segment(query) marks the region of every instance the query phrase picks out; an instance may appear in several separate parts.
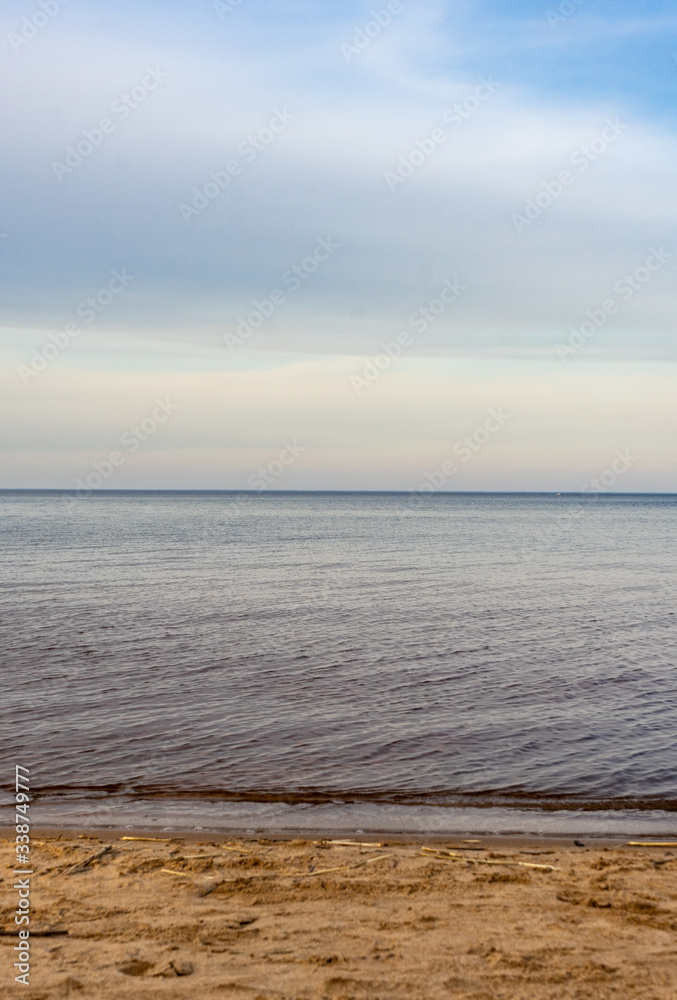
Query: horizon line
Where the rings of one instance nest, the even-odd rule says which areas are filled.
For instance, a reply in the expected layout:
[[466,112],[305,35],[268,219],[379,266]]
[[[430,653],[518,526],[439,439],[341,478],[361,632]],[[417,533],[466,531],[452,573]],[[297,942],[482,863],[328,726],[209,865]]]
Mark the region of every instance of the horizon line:
[[[383,495],[432,497],[436,496],[507,495],[524,495],[580,497],[619,496],[677,496],[676,491],[590,491],[516,490],[421,491],[416,489],[408,490],[360,490],[338,489],[259,490],[240,488],[126,488],[124,489],[96,489],[88,490],[88,497],[96,495],[129,494],[191,494],[195,493],[224,494],[247,494],[255,496],[312,494],[335,495]],[[58,493],[79,495],[81,490],[63,487],[0,487],[0,493]]]

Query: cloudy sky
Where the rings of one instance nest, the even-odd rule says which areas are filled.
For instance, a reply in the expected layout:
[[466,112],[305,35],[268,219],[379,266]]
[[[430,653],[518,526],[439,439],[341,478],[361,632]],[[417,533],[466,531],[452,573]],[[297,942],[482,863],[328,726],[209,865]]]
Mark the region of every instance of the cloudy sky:
[[0,401],[2,424],[0,487],[203,488],[260,488],[290,489],[384,489],[581,490],[594,480],[615,491],[676,491],[675,343],[677,12],[673,3],[624,0],[422,2],[329,0],[7,0],[0,16],[3,182],[0,215]]

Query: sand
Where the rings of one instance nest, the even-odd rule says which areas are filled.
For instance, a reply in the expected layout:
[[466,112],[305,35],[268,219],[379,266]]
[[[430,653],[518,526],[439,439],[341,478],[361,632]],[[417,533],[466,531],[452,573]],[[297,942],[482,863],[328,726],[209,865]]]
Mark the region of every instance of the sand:
[[[325,841],[232,839],[203,834],[201,839],[122,840],[122,833],[81,836],[34,833],[33,854],[30,987],[12,983],[15,936],[12,843],[3,838],[3,995],[30,999],[71,997],[93,1000],[175,998],[235,1000],[325,1000],[433,1000],[606,1000],[676,1000],[677,988],[677,850],[615,846],[589,848],[543,842],[466,843],[450,837],[424,845],[468,856],[461,861],[421,852],[422,843],[382,840],[382,847],[343,846]],[[74,874],[64,870],[109,845],[111,849]]]

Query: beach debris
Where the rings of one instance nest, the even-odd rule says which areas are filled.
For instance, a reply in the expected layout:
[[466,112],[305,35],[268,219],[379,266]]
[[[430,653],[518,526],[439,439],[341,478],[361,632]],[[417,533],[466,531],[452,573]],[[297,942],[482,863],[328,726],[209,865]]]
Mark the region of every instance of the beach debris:
[[362,842],[346,840],[329,840],[324,842],[333,846],[362,847],[380,848],[384,845],[380,842]]
[[585,847],[585,843],[579,840],[574,840],[574,845],[580,847]]
[[170,860],[175,862],[187,860],[206,860],[216,858],[224,857],[225,855],[219,852],[207,854],[199,854],[183,855],[177,852],[172,852],[171,855],[155,857],[144,859],[144,862],[157,861],[163,861]]
[[646,847],[671,848],[677,848],[677,842],[635,842],[629,841],[627,846],[639,847],[637,846]]
[[[195,877],[196,875],[202,873],[190,872],[185,872],[167,869],[162,868],[164,869],[160,869],[160,872],[170,874],[186,877]],[[208,878],[213,878],[216,876],[205,876]]]
[[353,846],[377,848],[385,846],[379,842],[370,843],[362,842],[358,842],[350,840],[329,840],[325,842],[335,846]]
[[[144,866],[150,866],[169,862],[176,863],[191,860],[207,860],[211,861],[215,858],[221,858],[226,856],[220,853],[208,854],[182,855],[177,852],[173,852],[168,855],[141,858],[138,866],[134,870]],[[184,875],[190,873],[180,873]]]
[[[358,868],[368,864],[388,858],[394,857],[394,854],[379,855],[350,865],[319,869],[311,872],[299,873],[292,877],[298,877],[323,874],[332,872]],[[291,875],[294,873],[288,873]]]
[[131,836],[123,836],[118,839],[123,841],[127,841],[164,842],[168,842],[178,838],[172,837],[153,837]]
[[73,865],[67,866],[62,872],[63,874],[70,875],[81,872],[87,869],[92,862],[100,858],[112,850],[112,845],[108,845],[103,848]]
[[443,859],[460,860],[470,864],[500,865],[509,866],[517,866],[552,871],[561,870],[554,865],[532,863],[513,860],[495,860],[474,858],[470,858],[464,855],[459,855],[446,851],[423,847],[420,854],[425,857],[435,856]]
[[223,884],[261,879],[290,878],[294,879],[312,877],[320,875],[359,868],[375,862],[394,857],[394,854],[383,854],[351,864],[305,872],[275,872],[257,873],[249,875],[240,875],[219,880],[212,886],[208,886],[198,894],[205,897]]
[[234,846],[223,844],[221,846],[221,850],[234,851],[246,854],[254,853],[253,849],[238,846]]
[[153,975],[157,977],[171,978],[179,976],[185,976],[193,974],[194,968],[193,963],[183,960],[173,959],[166,968]]

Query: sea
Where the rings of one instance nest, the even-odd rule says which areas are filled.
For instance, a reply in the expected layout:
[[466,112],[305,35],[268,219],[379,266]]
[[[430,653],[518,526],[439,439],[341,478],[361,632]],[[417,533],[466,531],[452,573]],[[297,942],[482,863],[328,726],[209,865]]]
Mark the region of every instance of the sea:
[[45,826],[257,833],[482,833],[592,836],[677,834],[677,608],[675,598],[677,495],[460,493],[0,491],[0,622],[3,788],[0,823],[11,823],[15,763],[30,770],[33,821]]

